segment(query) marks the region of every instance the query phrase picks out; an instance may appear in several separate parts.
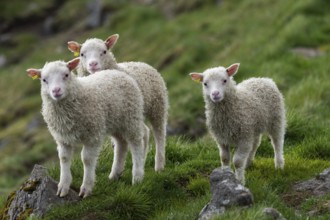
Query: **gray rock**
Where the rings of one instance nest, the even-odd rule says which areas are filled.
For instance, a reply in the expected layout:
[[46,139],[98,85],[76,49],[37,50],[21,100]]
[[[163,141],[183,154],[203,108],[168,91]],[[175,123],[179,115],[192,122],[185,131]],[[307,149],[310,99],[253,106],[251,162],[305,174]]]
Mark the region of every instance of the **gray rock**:
[[42,126],[44,122],[43,121],[41,117],[39,116],[41,115],[37,115],[31,119],[28,123],[26,127],[27,132],[33,132],[39,128],[40,128],[41,124]]
[[43,23],[42,28],[42,33],[46,36],[50,36],[56,32],[54,30],[55,20],[53,16],[48,16],[50,17],[47,17]]
[[328,168],[321,173],[316,176],[316,177],[306,181],[300,182],[296,184],[293,186],[293,190],[297,192],[305,192],[313,196],[322,196],[327,194],[330,193],[330,168]]
[[9,139],[3,139],[1,140],[0,141],[0,151],[3,147],[4,148],[10,143]]
[[76,202],[80,200],[80,198],[76,192],[71,189],[69,193],[65,198],[61,198],[56,196],[57,188],[57,183],[53,179],[48,176],[47,171],[44,167],[39,165],[35,165],[33,170],[28,180],[24,182],[20,189],[10,195],[7,201],[5,210],[7,210],[2,219],[24,219],[31,215],[42,218],[52,205],[58,204],[62,204],[70,202]]
[[1,54],[0,55],[0,68],[5,66],[7,63],[7,59],[5,55]]
[[284,218],[282,214],[277,210],[273,208],[265,208],[263,211],[264,214],[272,219],[277,220],[286,220],[286,218]]
[[210,178],[211,190],[212,197],[211,200],[202,210],[199,215],[199,220],[204,220],[211,219],[215,215],[223,214],[225,212],[226,208],[238,206],[241,207],[247,207],[253,204],[253,196],[250,191],[241,184],[239,180],[236,179],[235,175],[230,168],[218,168],[212,171]]
[[102,7],[102,0],[91,0],[87,6],[87,10],[88,9],[90,13],[87,20],[87,27],[90,28],[95,28],[100,26],[101,25]]
[[291,49],[291,52],[298,55],[302,56],[306,58],[312,58],[319,57],[324,55],[324,52],[320,50],[317,48],[310,48],[302,47],[299,47]]

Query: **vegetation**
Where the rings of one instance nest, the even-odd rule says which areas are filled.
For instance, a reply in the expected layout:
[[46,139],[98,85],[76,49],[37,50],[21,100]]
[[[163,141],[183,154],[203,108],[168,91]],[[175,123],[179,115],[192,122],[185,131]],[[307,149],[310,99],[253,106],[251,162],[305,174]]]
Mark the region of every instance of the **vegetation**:
[[[120,37],[113,51],[118,61],[135,60],[146,62],[159,69],[168,86],[171,106],[169,124],[173,130],[179,131],[180,135],[170,137],[167,143],[167,164],[165,172],[157,173],[153,171],[154,144],[147,158],[145,179],[142,184],[131,186],[131,161],[129,157],[123,177],[114,183],[107,180],[113,159],[111,143],[105,144],[97,168],[97,181],[93,196],[73,205],[62,207],[54,207],[45,218],[52,219],[194,219],[210,198],[208,178],[210,172],[220,164],[218,149],[209,135],[199,136],[205,132],[204,117],[204,105],[200,86],[189,79],[188,73],[219,65],[226,66],[239,61],[241,66],[236,78],[237,83],[251,76],[273,77],[286,98],[287,116],[287,132],[285,142],[285,153],[286,165],[283,171],[274,170],[273,151],[267,137],[263,139],[254,163],[246,172],[246,185],[254,195],[255,204],[252,208],[240,210],[234,208],[216,219],[266,219],[262,212],[264,207],[275,207],[288,219],[307,219],[309,211],[314,211],[315,219],[330,219],[329,196],[319,198],[311,197],[292,202],[285,199],[295,182],[310,178],[330,166],[330,89],[330,13],[330,3],[322,0],[288,1],[284,0],[222,1],[218,5],[211,1],[194,0],[171,3],[160,1],[151,5],[132,4],[127,1],[108,1],[103,8],[112,15],[104,20],[102,27],[86,30],[81,15],[87,1],[60,1],[60,5],[54,6],[56,1],[35,1],[40,10],[53,10],[56,34],[46,37],[25,30],[21,27],[14,30],[8,44],[0,44],[0,52],[7,57],[9,64],[0,70],[0,153],[0,205],[5,203],[7,195],[25,180],[33,164],[42,163],[49,167],[50,174],[56,179],[60,176],[55,145],[40,115],[39,82],[30,80],[25,74],[25,69],[32,67],[42,67],[47,60],[71,59],[72,55],[66,48],[66,42],[71,39],[81,42],[90,37],[105,38],[114,33],[119,33]],[[8,27],[29,17],[29,12],[21,13],[20,8],[28,8],[25,1],[14,0],[22,3],[15,8],[4,3],[0,3],[0,18],[5,20]],[[79,148],[72,168],[74,189],[78,189],[82,179],[82,165],[79,158]],[[32,16],[43,17],[44,13],[34,12]],[[10,7],[11,13],[4,12]]]

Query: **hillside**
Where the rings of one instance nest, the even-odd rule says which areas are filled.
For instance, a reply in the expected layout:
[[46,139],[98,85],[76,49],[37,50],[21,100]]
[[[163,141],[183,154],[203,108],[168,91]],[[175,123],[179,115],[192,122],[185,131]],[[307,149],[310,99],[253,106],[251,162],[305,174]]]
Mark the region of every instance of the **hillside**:
[[[91,3],[99,1],[77,0],[26,1],[13,0],[9,3],[4,1],[0,2],[0,101],[0,205],[4,202],[8,193],[16,188],[27,177],[34,163],[45,164],[54,178],[58,180],[59,172],[56,146],[45,125],[40,113],[40,83],[26,76],[25,70],[30,67],[41,68],[46,61],[59,59],[68,60],[73,57],[66,47],[66,42],[70,40],[81,42],[94,36],[105,40],[111,34],[118,33],[120,37],[113,51],[119,62],[132,60],[146,62],[158,69],[167,83],[171,104],[168,130],[171,135],[167,144],[167,169],[158,175],[153,172],[154,144],[148,156],[146,167],[146,176],[143,184],[131,187],[131,159],[127,163],[123,177],[118,182],[110,184],[107,180],[112,161],[112,150],[109,143],[105,144],[97,169],[97,183],[93,196],[76,205],[56,208],[49,213],[49,219],[86,219],[194,219],[209,199],[209,189],[208,176],[212,170],[220,165],[218,150],[215,143],[206,132],[203,100],[200,85],[192,82],[188,74],[194,71],[200,72],[209,67],[229,65],[236,62],[242,63],[235,79],[238,83],[251,76],[272,77],[284,95],[287,112],[287,130],[285,142],[286,168],[282,171],[275,171],[273,163],[273,151],[267,137],[263,139],[253,166],[246,171],[247,185],[255,197],[256,206],[239,212],[232,210],[220,219],[262,219],[262,207],[272,206],[281,211],[287,219],[306,219],[309,212],[315,211],[315,219],[330,219],[329,196],[305,199],[294,204],[283,199],[293,183],[310,178],[330,166],[330,13],[330,2],[319,0],[289,1],[253,0],[213,1],[209,0],[175,1],[126,1],[104,0],[100,6],[99,27],[90,21]],[[79,188],[82,177],[82,168],[77,147],[77,155],[72,169],[74,181],[73,188]]]

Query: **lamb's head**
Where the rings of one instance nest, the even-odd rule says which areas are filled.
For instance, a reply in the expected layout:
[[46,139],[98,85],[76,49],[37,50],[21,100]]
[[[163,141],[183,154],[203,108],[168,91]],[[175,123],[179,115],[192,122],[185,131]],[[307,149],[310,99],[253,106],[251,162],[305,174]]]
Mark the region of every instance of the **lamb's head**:
[[119,38],[119,34],[114,34],[109,37],[104,41],[100,39],[95,38],[86,40],[82,45],[74,41],[68,41],[68,49],[74,53],[77,57],[79,55],[81,59],[81,64],[85,70],[92,74],[101,70],[112,68],[111,64],[116,64],[116,61],[111,51],[111,49],[115,44]]
[[76,68],[79,63],[80,59],[76,58],[66,63],[66,62],[62,61],[55,61],[46,63],[42,69],[35,69],[33,68],[27,69],[27,74],[34,79],[40,79],[41,83],[42,92],[49,95],[54,101],[60,100],[67,96],[68,92],[68,86],[70,82],[74,76],[72,76],[71,71]]
[[234,63],[236,64],[233,64],[227,68],[221,66],[219,67],[211,68],[206,70],[202,73],[190,73],[192,80],[199,82],[203,84],[203,91],[204,97],[211,100],[212,102],[217,103],[222,101],[225,97],[226,92],[232,85],[232,76],[235,75],[238,69],[240,64],[238,63]]

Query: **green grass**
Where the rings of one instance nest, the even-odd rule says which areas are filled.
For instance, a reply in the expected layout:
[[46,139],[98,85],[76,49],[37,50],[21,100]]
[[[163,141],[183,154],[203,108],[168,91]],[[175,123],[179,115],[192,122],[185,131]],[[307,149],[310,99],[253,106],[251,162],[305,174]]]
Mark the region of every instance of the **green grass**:
[[[78,203],[68,206],[56,207],[47,215],[47,219],[80,219],[84,217],[92,217],[100,219],[195,219],[203,207],[210,199],[209,181],[208,176],[213,169],[219,165],[219,159],[215,145],[211,138],[207,136],[193,143],[173,137],[169,139],[167,147],[167,169],[159,174],[153,170],[154,145],[149,153],[146,165],[146,174],[142,183],[131,186],[131,160],[129,156],[122,178],[117,181],[109,182],[108,177],[111,167],[113,154],[111,144],[106,144],[101,154],[97,170],[97,181],[92,196]],[[243,216],[247,219],[264,218],[262,212],[264,207],[273,207],[278,209],[289,219],[295,219],[295,208],[288,207],[281,196],[289,192],[293,183],[312,177],[326,168],[330,166],[329,156],[326,160],[318,159],[303,159],[292,154],[286,154],[286,166],[284,170],[275,170],[272,156],[268,158],[258,156],[252,167],[248,168],[246,175],[246,185],[254,195],[255,204],[252,208],[240,210],[233,209],[218,219],[238,219]],[[73,188],[78,190],[82,180],[82,166],[78,155],[72,168],[73,178]],[[55,179],[59,179],[59,169],[56,165],[50,169],[50,173]],[[300,209],[307,212],[311,210],[314,206],[303,203]],[[324,218],[330,217],[330,213],[326,214],[322,213]],[[314,203],[321,204],[318,200],[314,198]],[[303,212],[301,220],[307,216]]]
[[[310,178],[330,166],[330,76],[330,13],[330,3],[323,0],[290,1],[282,0],[223,1],[218,7],[211,1],[178,1],[174,3],[160,1],[152,5],[131,4],[126,1],[109,1],[104,3],[105,10],[112,13],[101,28],[86,30],[81,14],[86,11],[86,1],[66,1],[54,14],[55,28],[62,32],[44,39],[29,31],[17,31],[10,41],[14,46],[0,44],[0,51],[7,56],[11,64],[0,70],[0,194],[0,204],[4,203],[4,198],[26,178],[34,163],[46,164],[55,180],[59,178],[59,170],[55,144],[42,120],[40,113],[41,100],[39,95],[40,85],[26,76],[25,70],[30,67],[41,68],[46,61],[59,59],[68,60],[73,57],[66,47],[67,40],[82,42],[87,38],[94,37],[105,39],[111,34],[119,33],[120,37],[113,51],[119,62],[131,60],[146,62],[159,69],[167,84],[170,100],[169,125],[182,131],[185,137],[170,137],[167,143],[166,170],[160,173],[153,172],[154,145],[147,158],[145,180],[140,184],[131,186],[131,160],[129,156],[122,178],[114,182],[108,181],[113,155],[111,146],[107,142],[100,157],[97,169],[97,182],[92,196],[72,206],[56,207],[49,212],[48,219],[80,219],[84,217],[94,219],[195,219],[202,208],[210,199],[208,178],[211,171],[220,165],[218,150],[214,141],[207,135],[203,137],[192,137],[195,133],[200,134],[205,130],[204,106],[200,84],[193,83],[188,75],[191,72],[201,72],[210,67],[227,66],[236,62],[242,63],[235,79],[238,83],[252,76],[273,78],[284,95],[287,114],[287,130],[285,140],[285,170],[279,171],[274,169],[273,150],[267,137],[263,138],[254,163],[246,172],[246,182],[255,198],[255,205],[248,209],[231,209],[218,219],[266,219],[262,213],[263,207],[275,207],[288,219],[308,219],[307,213],[317,209],[317,219],[330,219],[330,210],[327,205],[328,197],[310,198],[294,207],[287,203],[282,197],[288,193],[295,182]],[[10,23],[30,15],[40,16],[51,7],[53,0],[46,3],[37,0],[40,11],[23,11],[29,4],[23,1],[15,0],[15,7],[1,2],[1,18]],[[71,169],[74,177],[73,188],[79,190],[82,178],[82,166],[78,153]],[[322,56],[310,58],[291,52],[295,47],[304,47],[322,51]],[[166,3],[173,9],[174,17],[170,18],[164,14]],[[300,217],[295,214],[298,209]]]

